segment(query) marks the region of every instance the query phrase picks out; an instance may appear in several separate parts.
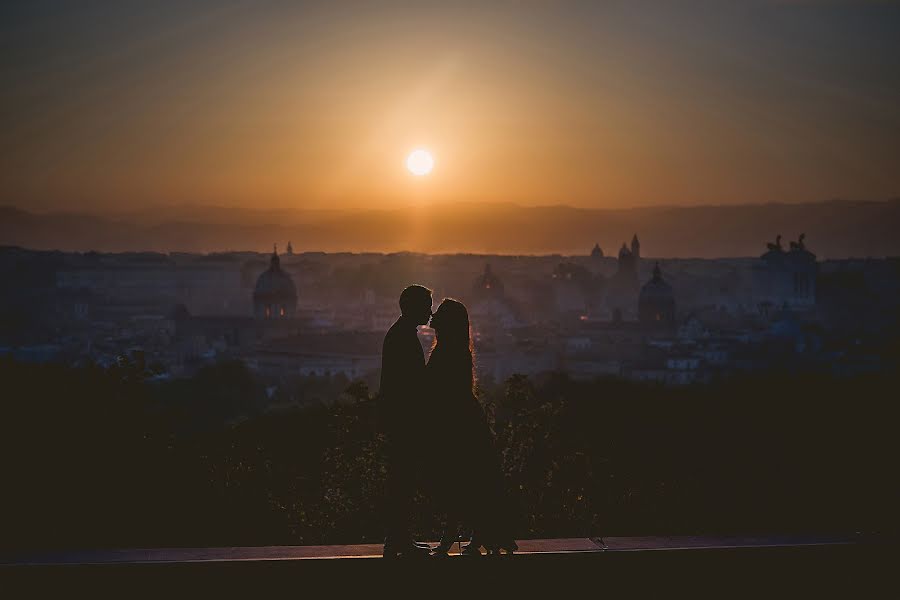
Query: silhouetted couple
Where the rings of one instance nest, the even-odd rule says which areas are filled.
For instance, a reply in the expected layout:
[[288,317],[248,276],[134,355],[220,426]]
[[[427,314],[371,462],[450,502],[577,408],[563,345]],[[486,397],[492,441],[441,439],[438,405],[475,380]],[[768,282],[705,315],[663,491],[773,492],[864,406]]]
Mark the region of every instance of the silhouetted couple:
[[[480,555],[483,546],[490,555],[517,549],[512,533],[499,460],[487,420],[474,392],[473,358],[468,314],[464,304],[452,299],[444,299],[432,315],[432,292],[425,287],[414,285],[404,289],[400,297],[401,316],[386,334],[383,349],[379,412],[386,443],[387,479],[385,557],[445,555],[458,537],[460,523],[472,528],[472,540],[463,550],[463,554]],[[419,483],[428,484],[447,520],[441,543],[435,548],[413,540],[410,531],[413,496]],[[427,364],[417,333],[417,327],[430,321],[437,337]]]

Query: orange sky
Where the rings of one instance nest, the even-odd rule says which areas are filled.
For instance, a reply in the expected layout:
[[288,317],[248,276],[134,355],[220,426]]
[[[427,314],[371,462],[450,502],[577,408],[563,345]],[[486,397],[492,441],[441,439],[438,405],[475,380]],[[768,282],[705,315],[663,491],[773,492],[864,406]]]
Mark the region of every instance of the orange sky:
[[[4,9],[0,149],[0,203],[35,208],[103,209],[183,202],[245,206],[307,208],[399,205],[447,200],[483,200],[606,207],[675,204],[812,201],[836,197],[878,199],[900,194],[900,97],[898,11],[893,3],[802,2],[560,3],[524,1],[443,5],[435,3],[193,3],[90,3],[78,10],[40,11],[25,5]],[[429,148],[438,162],[432,175],[414,179],[403,167],[406,154],[417,145]]]

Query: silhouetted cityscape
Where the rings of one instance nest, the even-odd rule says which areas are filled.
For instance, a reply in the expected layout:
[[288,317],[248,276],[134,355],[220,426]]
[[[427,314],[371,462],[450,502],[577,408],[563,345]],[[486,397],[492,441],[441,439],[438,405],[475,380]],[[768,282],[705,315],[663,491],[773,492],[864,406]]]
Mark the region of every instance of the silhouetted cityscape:
[[[605,253],[598,244],[581,256],[518,256],[294,253],[289,240],[281,253],[129,253],[117,254],[38,252],[6,247],[0,256],[5,280],[17,282],[3,291],[4,324],[0,354],[20,361],[109,366],[125,361],[139,362],[153,381],[190,376],[202,367],[226,360],[242,361],[280,401],[302,405],[305,399],[290,391],[293,378],[338,376],[374,382],[380,365],[380,337],[397,316],[396,290],[408,281],[430,282],[437,297],[459,297],[470,306],[480,382],[501,383],[512,375],[562,372],[579,379],[607,376],[675,385],[706,382],[734,374],[775,369],[851,374],[894,368],[884,349],[896,339],[900,278],[897,259],[817,260],[802,234],[787,246],[780,237],[759,245],[764,250],[758,258],[716,260],[645,258],[638,235]],[[426,327],[421,334],[423,346],[430,348],[432,334]]]

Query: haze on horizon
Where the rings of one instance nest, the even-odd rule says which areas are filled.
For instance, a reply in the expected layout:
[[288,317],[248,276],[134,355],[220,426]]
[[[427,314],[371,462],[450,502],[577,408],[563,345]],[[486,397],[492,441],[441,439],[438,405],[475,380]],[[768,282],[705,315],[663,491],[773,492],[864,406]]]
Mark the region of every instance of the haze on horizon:
[[[132,1],[71,3],[32,1],[3,3],[0,16],[0,203],[30,210],[124,210],[179,203],[273,209],[378,208],[453,201],[613,207],[815,201],[831,198],[886,199],[900,191],[900,3],[859,0],[781,0],[654,2],[434,2]],[[424,177],[411,177],[403,163],[414,147],[426,147],[435,155],[435,171]]]

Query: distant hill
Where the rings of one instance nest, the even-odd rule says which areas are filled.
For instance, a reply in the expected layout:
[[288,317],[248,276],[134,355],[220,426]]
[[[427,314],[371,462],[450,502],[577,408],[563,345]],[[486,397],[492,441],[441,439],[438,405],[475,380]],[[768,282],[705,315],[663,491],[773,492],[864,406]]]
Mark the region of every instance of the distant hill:
[[155,210],[112,217],[70,213],[37,214],[10,207],[0,207],[0,244],[40,249],[119,251],[154,250],[163,252],[180,251],[263,250],[292,241],[295,251],[316,250],[335,252],[395,251],[586,255],[597,241],[607,255],[612,255],[637,232],[645,256],[676,257],[713,257],[756,256],[765,251],[765,243],[782,233],[784,245],[806,232],[807,246],[821,258],[900,255],[900,199],[883,202],[834,201],[806,204],[781,204],[620,209],[612,210],[575,208],[566,206],[524,207],[511,204],[445,204],[406,210],[312,211],[264,211],[211,207]]

